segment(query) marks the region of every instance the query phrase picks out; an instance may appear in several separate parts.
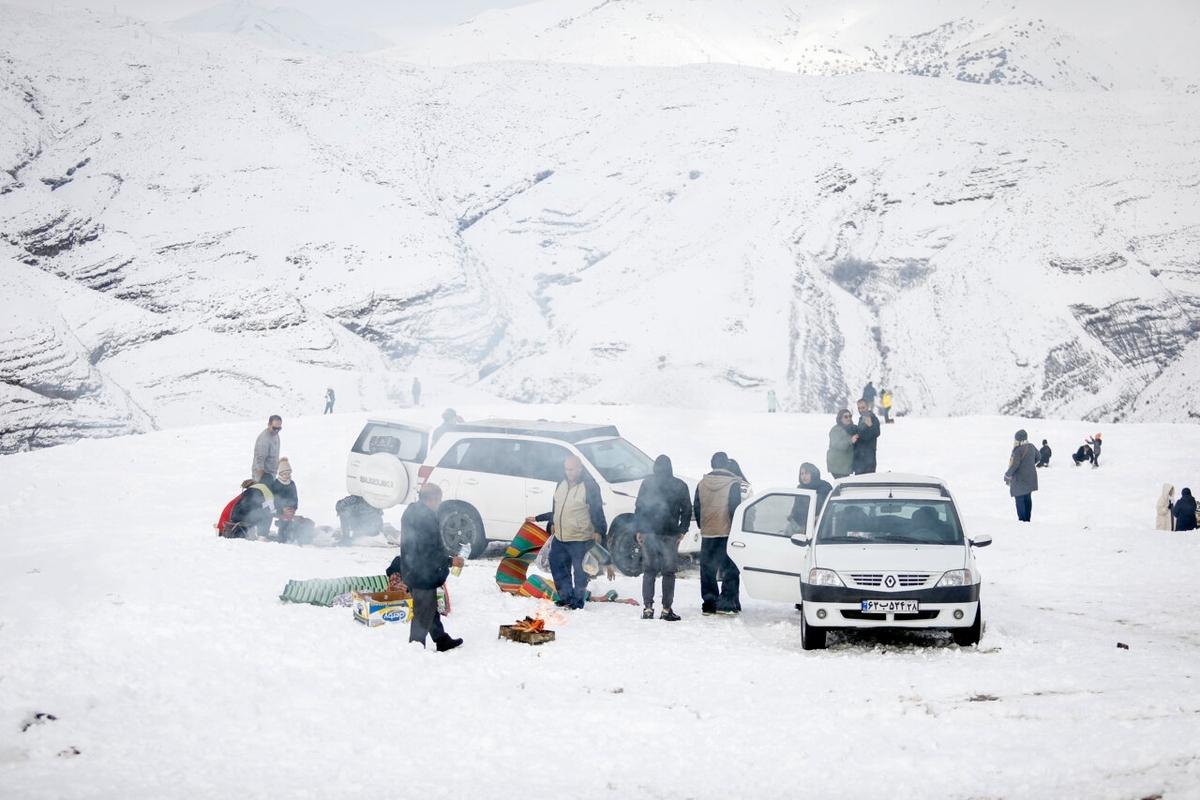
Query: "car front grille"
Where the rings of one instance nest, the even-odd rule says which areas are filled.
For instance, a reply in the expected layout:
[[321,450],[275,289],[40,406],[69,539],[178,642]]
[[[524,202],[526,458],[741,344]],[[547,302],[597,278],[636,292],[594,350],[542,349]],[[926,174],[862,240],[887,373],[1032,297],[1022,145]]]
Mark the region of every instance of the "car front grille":
[[[936,610],[926,610],[913,613],[897,613],[891,616],[893,621],[911,621],[936,619],[940,612]],[[857,620],[884,621],[888,619],[888,615],[880,613],[868,613],[855,610],[840,610],[843,619]]]
[[[914,588],[924,586],[933,576],[929,573],[896,573],[896,588]],[[883,586],[885,573],[849,573],[849,577],[856,586],[876,588]]]

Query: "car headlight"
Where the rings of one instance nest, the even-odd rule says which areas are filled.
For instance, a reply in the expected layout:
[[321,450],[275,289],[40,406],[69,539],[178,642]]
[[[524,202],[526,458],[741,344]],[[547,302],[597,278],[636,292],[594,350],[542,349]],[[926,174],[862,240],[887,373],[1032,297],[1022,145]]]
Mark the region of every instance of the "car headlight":
[[809,571],[808,580],[809,585],[843,587],[845,585],[836,572],[832,570],[819,568],[814,568]]
[[963,569],[959,570],[946,571],[936,585],[938,587],[946,587],[967,586],[974,583],[974,577],[971,569]]

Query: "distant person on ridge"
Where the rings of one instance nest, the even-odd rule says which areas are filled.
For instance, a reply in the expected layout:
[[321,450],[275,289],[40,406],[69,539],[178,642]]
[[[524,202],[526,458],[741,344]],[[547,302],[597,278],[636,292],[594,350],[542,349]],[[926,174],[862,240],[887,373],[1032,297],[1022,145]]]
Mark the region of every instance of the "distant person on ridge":
[[335,401],[335,395],[334,391],[330,386],[325,393],[325,405],[323,415],[333,413]]
[[869,408],[873,408],[877,393],[872,381],[868,381],[864,388],[861,396],[867,403]]
[[1040,467],[1049,467],[1052,454],[1052,451],[1048,444],[1047,440],[1043,438],[1041,447],[1038,451],[1038,458],[1035,466]]
[[261,432],[256,439],[254,447],[252,463],[252,478],[256,481],[261,481],[265,478],[274,478],[278,468],[280,449],[279,431],[282,427],[282,418],[278,415],[271,415],[266,429]]
[[416,406],[420,406],[422,387],[418,377],[414,377],[411,387],[411,393],[413,405]]
[[892,393],[886,389],[882,389],[880,395],[880,405],[883,415],[885,424],[890,424],[894,422],[890,417],[893,404]]
[[769,389],[767,393],[767,407],[768,413],[777,413],[778,407],[777,397],[774,389]]
[[677,621],[681,618],[672,611],[680,540],[691,524],[692,510],[687,484],[673,475],[672,462],[668,456],[659,454],[654,463],[652,475],[643,480],[638,492],[635,507],[636,538],[642,549],[643,578],[642,585],[644,607],[642,619],[653,619],[655,584],[658,576],[662,575],[662,609],[660,618],[667,621]]
[[829,430],[829,445],[827,451],[827,470],[833,478],[838,479],[849,476],[853,471],[854,444],[857,440],[857,433],[851,412],[843,407],[836,415],[835,425]]
[[1031,522],[1032,504],[1032,493],[1038,489],[1038,480],[1036,468],[1037,450],[1028,440],[1027,432],[1022,428],[1016,432],[1014,446],[1004,479],[1010,490],[1010,495],[1015,499],[1018,521]]
[[729,459],[726,453],[718,451],[710,459],[712,471],[704,476],[697,485],[693,502],[693,513],[700,526],[702,541],[700,565],[701,578],[702,614],[709,615],[714,613],[735,614],[740,612],[740,572],[728,555],[727,548],[733,515],[742,498],[743,483],[736,473],[730,469]]
[[864,397],[858,401],[857,406],[859,414],[859,420],[855,430],[858,438],[854,441],[853,472],[857,475],[875,473],[877,466],[877,441],[881,432],[878,419],[871,409],[871,403]]

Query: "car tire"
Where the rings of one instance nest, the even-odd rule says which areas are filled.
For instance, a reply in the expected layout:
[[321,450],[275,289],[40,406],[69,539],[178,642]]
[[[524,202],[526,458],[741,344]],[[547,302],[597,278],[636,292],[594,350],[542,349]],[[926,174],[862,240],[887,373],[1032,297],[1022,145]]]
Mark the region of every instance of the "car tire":
[[642,574],[642,565],[641,550],[637,543],[631,515],[626,514],[616,518],[611,525],[608,538],[608,549],[614,565],[618,571],[627,576],[634,577]]
[[977,604],[977,610],[973,624],[969,627],[952,629],[952,635],[955,643],[962,647],[978,645],[981,639],[982,629],[982,608],[981,604]]
[[809,626],[802,612],[801,621],[801,639],[802,649],[806,650],[822,650],[826,648],[827,640],[827,629],[821,627]]
[[486,551],[488,542],[481,518],[476,509],[468,504],[459,502],[448,502],[440,509],[439,518],[442,541],[448,552],[456,556],[464,543],[470,543],[469,558],[477,558]]

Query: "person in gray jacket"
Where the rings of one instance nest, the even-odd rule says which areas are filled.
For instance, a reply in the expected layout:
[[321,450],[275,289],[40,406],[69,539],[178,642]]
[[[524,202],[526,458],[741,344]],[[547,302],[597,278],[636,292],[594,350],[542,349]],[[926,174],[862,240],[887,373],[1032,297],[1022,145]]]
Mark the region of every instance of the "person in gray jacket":
[[267,427],[258,436],[255,442],[252,464],[252,476],[255,481],[262,481],[265,477],[273,479],[276,475],[279,460],[280,448],[279,432],[282,427],[282,418],[278,415],[273,415],[269,418]]
[[1015,499],[1018,521],[1031,522],[1032,502],[1032,493],[1038,489],[1038,479],[1036,464],[1038,459],[1037,448],[1028,441],[1027,432],[1022,428],[1016,432],[1014,446],[1005,476],[1005,482],[1009,485],[1010,495]]
[[834,427],[829,430],[829,446],[827,452],[827,470],[833,478],[838,479],[849,476],[853,470],[854,446],[857,441],[857,429],[853,422],[853,417],[849,409],[843,408],[837,414]]

